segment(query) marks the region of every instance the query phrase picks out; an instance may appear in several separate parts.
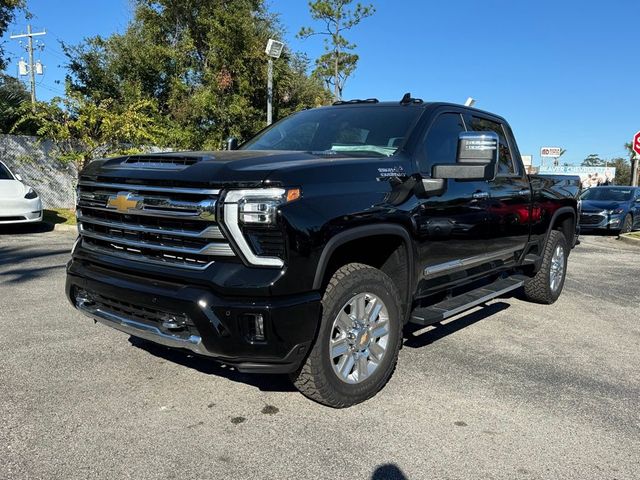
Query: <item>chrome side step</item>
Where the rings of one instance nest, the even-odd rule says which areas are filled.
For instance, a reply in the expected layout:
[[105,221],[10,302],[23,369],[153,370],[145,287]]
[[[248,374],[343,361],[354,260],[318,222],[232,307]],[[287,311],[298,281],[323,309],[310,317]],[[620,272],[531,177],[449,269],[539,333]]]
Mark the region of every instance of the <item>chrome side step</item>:
[[506,278],[497,280],[492,283],[458,296],[446,299],[429,307],[417,308],[412,312],[409,322],[424,326],[432,325],[476,306],[484,303],[492,299],[519,288],[523,286],[528,277],[521,275],[514,275]]

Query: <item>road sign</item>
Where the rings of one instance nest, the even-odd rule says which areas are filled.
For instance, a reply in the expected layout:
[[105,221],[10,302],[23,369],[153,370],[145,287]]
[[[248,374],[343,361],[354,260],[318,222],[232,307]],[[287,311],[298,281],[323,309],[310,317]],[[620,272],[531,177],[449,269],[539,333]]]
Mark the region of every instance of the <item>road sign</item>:
[[640,131],[635,134],[633,142],[633,149],[638,157],[640,157]]
[[557,158],[561,156],[562,149],[559,147],[542,147],[540,151],[540,153],[541,157],[546,158],[544,157],[551,158]]

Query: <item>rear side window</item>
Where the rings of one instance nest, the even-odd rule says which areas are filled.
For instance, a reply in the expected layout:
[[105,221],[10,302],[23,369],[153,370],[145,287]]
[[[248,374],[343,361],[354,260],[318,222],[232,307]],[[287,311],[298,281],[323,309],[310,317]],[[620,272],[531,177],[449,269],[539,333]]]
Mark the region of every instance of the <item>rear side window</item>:
[[437,164],[452,164],[456,163],[457,150],[459,134],[465,131],[465,126],[462,118],[460,114],[452,113],[445,113],[438,116],[430,128],[425,139],[426,162],[421,162],[420,171],[428,172],[430,167]]
[[497,122],[483,118],[472,116],[470,123],[470,131],[493,131],[499,136],[499,149],[500,147],[499,157],[498,174],[505,175],[511,175],[515,174],[514,163],[507,139],[502,125]]

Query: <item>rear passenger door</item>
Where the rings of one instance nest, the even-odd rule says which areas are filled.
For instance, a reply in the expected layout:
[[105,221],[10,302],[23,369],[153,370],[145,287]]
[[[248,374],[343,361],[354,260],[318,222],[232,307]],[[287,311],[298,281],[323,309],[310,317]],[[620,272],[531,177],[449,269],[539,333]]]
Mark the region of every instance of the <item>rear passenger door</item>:
[[487,220],[491,235],[491,250],[507,254],[520,253],[526,247],[529,237],[532,194],[529,180],[523,166],[517,146],[509,127],[499,119],[478,114],[467,114],[465,118],[468,130],[473,131],[493,131],[499,136],[499,158],[498,173],[494,181],[488,182],[489,194],[487,213]]

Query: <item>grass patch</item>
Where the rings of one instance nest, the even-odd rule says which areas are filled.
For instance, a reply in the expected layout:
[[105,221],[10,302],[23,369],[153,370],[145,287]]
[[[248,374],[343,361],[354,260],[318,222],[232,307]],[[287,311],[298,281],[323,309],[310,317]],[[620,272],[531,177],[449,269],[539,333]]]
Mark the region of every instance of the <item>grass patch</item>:
[[634,233],[629,233],[628,236],[635,238],[640,240],[640,232],[632,232]]
[[43,213],[43,221],[47,223],[54,224],[76,225],[76,218],[74,210],[66,209],[45,209]]

